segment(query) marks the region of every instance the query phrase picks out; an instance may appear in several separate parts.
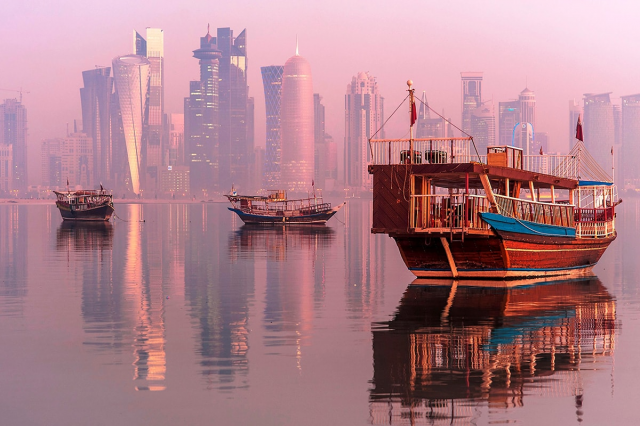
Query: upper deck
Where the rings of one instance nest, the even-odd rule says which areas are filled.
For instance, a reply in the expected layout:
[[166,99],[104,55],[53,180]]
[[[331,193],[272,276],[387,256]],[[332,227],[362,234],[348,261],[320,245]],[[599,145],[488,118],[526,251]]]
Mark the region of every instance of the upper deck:
[[[543,175],[547,175],[570,180],[578,180],[580,172],[578,158],[574,155],[551,155],[547,154],[537,155],[524,155],[520,148],[505,146],[497,146],[489,147],[487,153],[480,153],[476,150],[470,137],[462,138],[389,139],[381,140],[371,139],[369,143],[371,161],[370,166],[389,165],[401,165],[410,164],[414,166],[453,165],[475,163],[479,163],[486,166],[501,167]],[[420,170],[433,170],[437,173],[447,170],[458,170],[450,166],[448,169],[424,168]],[[409,156],[409,151],[413,151],[413,156]]]

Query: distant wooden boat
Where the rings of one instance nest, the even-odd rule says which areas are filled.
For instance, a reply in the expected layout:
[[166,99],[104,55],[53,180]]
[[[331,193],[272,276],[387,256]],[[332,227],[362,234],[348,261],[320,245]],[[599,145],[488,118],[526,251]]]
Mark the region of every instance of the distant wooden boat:
[[108,221],[114,212],[113,198],[112,194],[103,189],[98,190],[82,190],[63,192],[54,191],[57,197],[56,206],[60,212],[63,220],[86,221]]
[[317,224],[326,223],[345,203],[332,207],[330,203],[325,203],[321,197],[311,197],[299,199],[287,199],[285,190],[270,190],[266,196],[249,196],[239,195],[234,191],[226,196],[232,204],[229,210],[236,213],[245,224]]
[[413,139],[411,131],[409,139],[383,140],[369,140],[372,162],[368,169],[373,176],[373,233],[384,233],[394,238],[406,265],[419,278],[509,278],[587,275],[617,235],[615,228],[615,207],[619,203],[613,182],[587,152],[582,141],[578,141],[569,156],[523,155],[523,149],[511,146],[489,146],[485,157],[478,156],[472,137]]

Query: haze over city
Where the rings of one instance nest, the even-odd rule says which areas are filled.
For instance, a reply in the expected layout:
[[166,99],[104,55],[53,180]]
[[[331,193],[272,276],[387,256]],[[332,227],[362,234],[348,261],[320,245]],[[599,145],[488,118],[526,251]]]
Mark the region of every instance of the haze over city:
[[[406,80],[411,77],[418,94],[425,90],[431,106],[461,126],[460,71],[483,71],[483,99],[492,100],[496,111],[498,102],[515,99],[526,86],[535,92],[537,105],[537,131],[548,132],[551,151],[568,151],[568,101],[574,99],[580,103],[584,93],[613,92],[614,98],[640,92],[640,84],[631,70],[637,69],[640,60],[634,52],[634,12],[625,2],[608,2],[604,5],[581,2],[516,2],[488,1],[481,4],[464,2],[406,2],[395,4],[383,2],[297,2],[289,1],[204,4],[200,2],[94,2],[63,1],[54,3],[31,1],[6,4],[0,20],[2,66],[0,70],[0,89],[23,90],[23,103],[28,110],[29,184],[40,183],[40,151],[42,139],[65,136],[67,124],[81,118],[79,89],[82,85],[82,71],[109,65],[114,57],[131,53],[131,31],[152,27],[164,30],[165,56],[165,113],[182,113],[191,80],[198,80],[198,62],[192,56],[207,28],[230,27],[238,34],[246,28],[247,34],[249,96],[255,97],[255,145],[265,145],[265,106],[260,67],[282,63],[294,54],[297,36],[301,55],[311,64],[314,93],[321,94],[326,110],[326,128],[338,144],[338,160],[342,163],[345,87],[359,71],[369,71],[377,80],[380,93],[385,99],[385,119],[406,95]],[[386,136],[402,137],[406,132],[406,115],[390,120]],[[0,99],[18,97],[18,92],[2,91]]]

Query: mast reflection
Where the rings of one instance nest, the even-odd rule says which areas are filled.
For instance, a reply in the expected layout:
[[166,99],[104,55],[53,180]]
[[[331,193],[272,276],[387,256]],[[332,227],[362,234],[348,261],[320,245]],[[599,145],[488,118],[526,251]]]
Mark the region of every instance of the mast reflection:
[[398,424],[410,419],[412,423],[449,424],[473,417],[474,401],[486,401],[490,407],[503,408],[522,406],[524,395],[553,396],[575,396],[578,420],[582,414],[582,371],[587,363],[611,363],[615,347],[616,303],[597,277],[578,280],[510,282],[498,281],[468,283],[423,281],[416,280],[405,292],[395,315],[391,321],[374,324],[373,343],[374,374],[370,394],[371,421],[375,424]]

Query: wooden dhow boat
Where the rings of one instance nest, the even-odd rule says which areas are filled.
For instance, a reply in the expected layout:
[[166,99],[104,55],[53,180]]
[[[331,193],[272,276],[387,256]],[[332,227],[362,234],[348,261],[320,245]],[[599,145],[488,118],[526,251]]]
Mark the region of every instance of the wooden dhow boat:
[[100,190],[81,190],[62,192],[54,191],[57,197],[56,206],[60,212],[63,220],[84,221],[108,221],[114,212],[113,197],[111,193],[101,188]]
[[258,195],[249,196],[239,195],[233,189],[231,194],[226,195],[232,205],[229,210],[236,213],[245,224],[324,224],[340,210],[344,203],[334,207],[329,203],[324,202],[322,197],[314,195],[306,198],[296,199],[288,199],[284,190],[268,190],[266,196]]
[[[418,278],[510,278],[564,276],[579,276],[588,274],[616,237],[615,220],[615,206],[619,203],[613,182],[589,154],[580,139],[568,155],[523,155],[522,149],[511,146],[489,146],[485,157],[476,154],[472,137],[413,139],[411,130],[409,139],[382,140],[370,139],[369,144],[372,162],[367,168],[373,179],[373,216],[372,233],[384,233],[394,238],[406,265]],[[412,114],[411,127],[415,121],[413,90],[410,84],[409,93]],[[578,122],[578,137],[582,138],[581,126]]]

